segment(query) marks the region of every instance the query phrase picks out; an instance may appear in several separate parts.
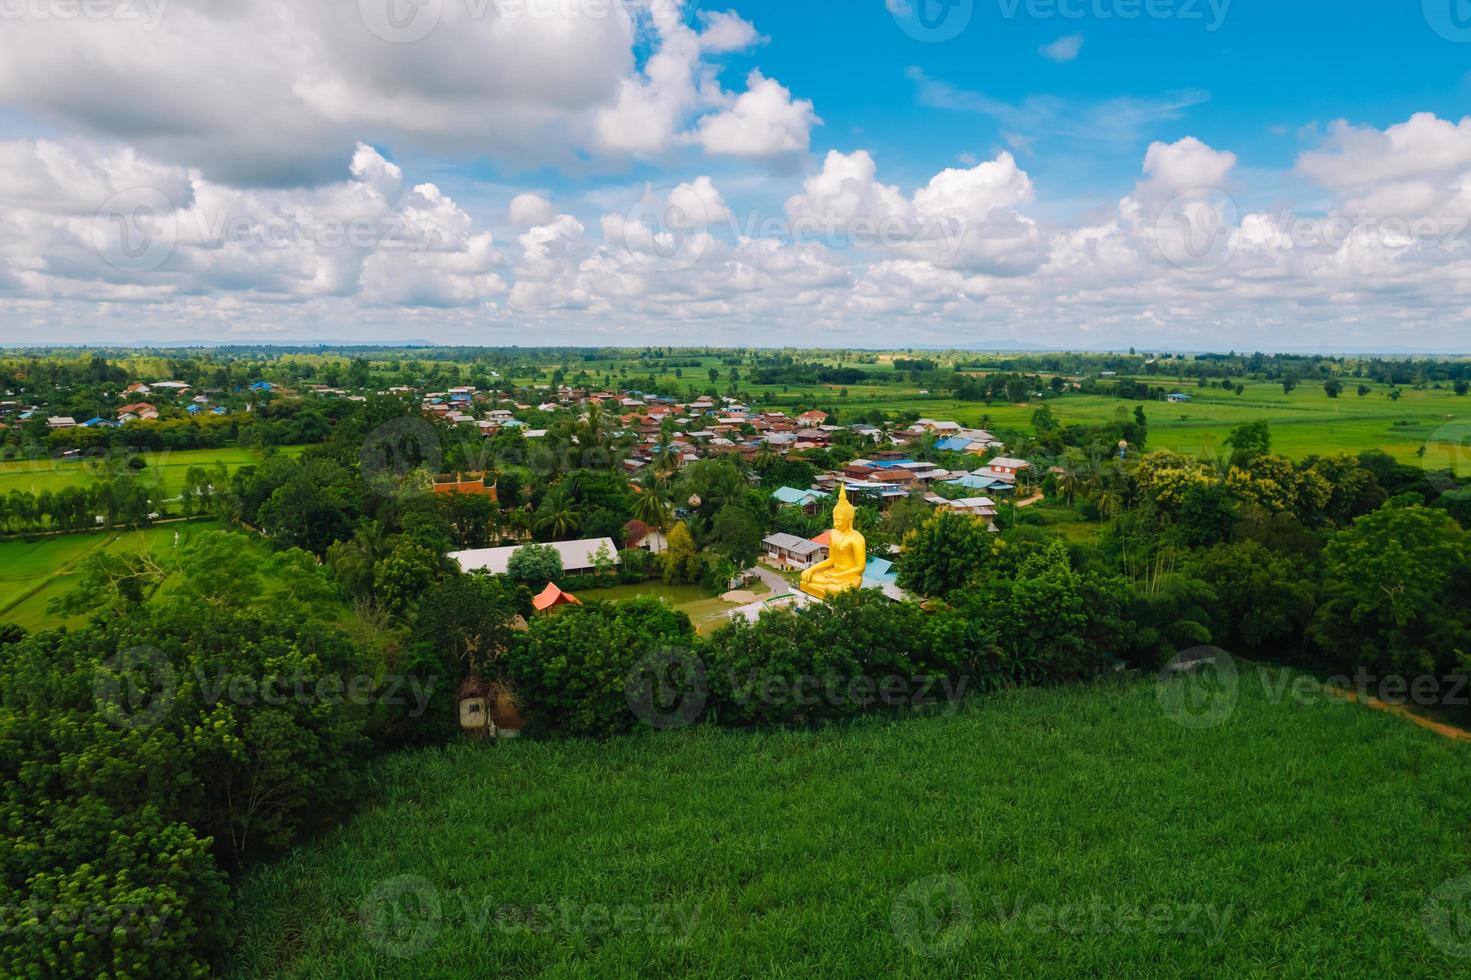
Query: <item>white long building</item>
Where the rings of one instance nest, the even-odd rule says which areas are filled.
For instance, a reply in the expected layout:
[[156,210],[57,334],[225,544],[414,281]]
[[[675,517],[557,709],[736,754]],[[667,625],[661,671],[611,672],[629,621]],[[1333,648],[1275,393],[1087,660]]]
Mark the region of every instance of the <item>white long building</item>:
[[[619,564],[618,547],[610,537],[547,543],[561,555],[564,573],[569,574],[589,573],[595,570],[593,556],[605,545],[615,564]],[[475,549],[450,553],[449,557],[457,562],[463,571],[484,569],[497,574],[506,574],[511,557],[522,545],[484,549]]]

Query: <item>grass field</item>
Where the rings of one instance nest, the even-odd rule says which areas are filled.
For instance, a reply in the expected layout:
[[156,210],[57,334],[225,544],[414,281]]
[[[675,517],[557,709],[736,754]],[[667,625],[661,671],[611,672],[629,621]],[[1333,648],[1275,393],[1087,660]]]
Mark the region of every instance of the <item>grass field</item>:
[[76,624],[85,621],[86,616],[68,620],[47,612],[48,601],[74,588],[75,566],[80,560],[95,552],[119,553],[143,549],[172,547],[177,533],[180,543],[204,531],[221,529],[221,525],[212,521],[170,523],[138,530],[70,534],[27,540],[16,539],[0,541],[0,622],[12,622],[31,630]]
[[[35,460],[13,460],[0,462],[0,495],[15,490],[33,493],[49,490],[54,491],[70,485],[84,485],[97,478],[94,467],[85,461],[68,461],[47,458]],[[233,448],[148,452],[141,455],[146,464],[161,481],[164,488],[171,493],[182,491],[189,466],[211,467],[222,462],[232,472],[240,467],[259,463],[263,457],[251,449]],[[278,451],[289,456],[299,456],[308,446],[283,446]]]
[[1058,690],[1025,690],[970,700],[952,716],[884,719],[814,731],[764,734],[697,729],[596,742],[526,742],[396,754],[375,773],[382,798],[339,829],[252,873],[242,882],[233,977],[1027,976],[1436,977],[1465,975],[1471,923],[1448,913],[1443,901],[1471,894],[1470,749],[1380,713],[1331,701],[1278,699],[1247,664],[1238,704],[1219,727],[1195,730],[1170,720],[1151,680]]
[[[658,582],[628,584],[580,593],[578,597],[586,601],[601,601],[618,602],[644,595],[657,597],[675,609],[685,612],[700,632],[710,632],[727,622],[729,613],[736,605],[711,596],[705,587],[698,585],[669,585]],[[757,582],[747,588],[759,595],[767,594],[765,586]]]

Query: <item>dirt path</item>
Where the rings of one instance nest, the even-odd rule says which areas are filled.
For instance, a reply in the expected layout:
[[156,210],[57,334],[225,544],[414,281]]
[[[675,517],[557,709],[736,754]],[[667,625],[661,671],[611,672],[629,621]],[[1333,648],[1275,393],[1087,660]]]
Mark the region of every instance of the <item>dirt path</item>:
[[1357,692],[1333,687],[1325,687],[1324,690],[1332,696],[1348,701],[1362,704],[1370,708],[1403,718],[1416,725],[1452,740],[1471,742],[1471,731],[1440,723],[1417,714],[1402,705],[1386,703],[1374,697],[1361,695]]

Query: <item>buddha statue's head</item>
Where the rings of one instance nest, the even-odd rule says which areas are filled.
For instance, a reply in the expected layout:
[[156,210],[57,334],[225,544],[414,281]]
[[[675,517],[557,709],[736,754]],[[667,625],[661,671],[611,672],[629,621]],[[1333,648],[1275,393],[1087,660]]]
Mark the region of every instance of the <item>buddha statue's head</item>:
[[834,527],[844,532],[852,529],[855,516],[855,509],[847,498],[845,485],[840,484],[839,497],[833,512]]

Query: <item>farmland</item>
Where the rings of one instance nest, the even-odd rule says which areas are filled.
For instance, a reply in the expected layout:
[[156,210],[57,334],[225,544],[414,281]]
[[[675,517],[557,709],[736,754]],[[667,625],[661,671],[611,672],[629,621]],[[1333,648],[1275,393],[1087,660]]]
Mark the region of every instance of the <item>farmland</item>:
[[1460,788],[1471,774],[1466,748],[1384,715],[1325,698],[1281,699],[1282,674],[1243,664],[1239,703],[1219,728],[1191,729],[1170,720],[1151,681],[1005,693],[968,701],[954,715],[765,734],[697,729],[613,740],[507,744],[492,752],[464,745],[391,757],[379,773],[384,798],[337,831],[255,871],[242,885],[236,977],[453,976],[492,971],[504,976],[936,976],[1446,976],[1464,939],[1428,900],[1464,875],[1471,811]]
[[[1454,466],[1461,475],[1471,475],[1471,397],[1455,395],[1449,387],[1398,388],[1399,398],[1391,398],[1391,385],[1351,379],[1338,398],[1330,398],[1321,385],[1306,381],[1287,394],[1278,382],[1242,378],[1243,394],[1215,387],[1197,388],[1193,380],[1154,374],[1124,378],[1184,392],[1193,400],[1182,404],[1130,401],[1094,395],[1065,394],[1045,401],[1062,424],[1094,424],[1142,403],[1150,420],[1150,448],[1217,456],[1234,426],[1264,419],[1271,423],[1275,451],[1298,460],[1317,454],[1355,453],[1378,448],[1404,463],[1419,464],[1423,445],[1425,465]],[[859,419],[873,412],[916,415],[1002,430],[1029,430],[1039,399],[1020,404],[975,402],[934,395],[893,370],[894,355],[881,355],[877,363],[852,364],[880,381],[851,385],[761,385],[742,380],[738,387],[759,407],[787,408],[820,406]],[[709,369],[718,370],[723,388],[727,371],[719,357],[681,358],[681,363],[701,365],[681,367],[679,377],[668,369],[650,368],[648,361],[603,361],[566,363],[567,373],[585,369],[590,376],[653,377],[661,391],[707,390]],[[1369,390],[1362,396],[1355,391],[1361,382]]]
[[[0,462],[0,495],[15,490],[31,493],[60,490],[64,487],[84,484],[97,478],[96,464],[80,459],[73,461],[50,457],[36,459],[22,459]],[[195,466],[209,468],[222,463],[231,472],[243,466],[259,463],[262,457],[257,451],[243,448],[227,447],[212,449],[145,452],[138,454],[148,472],[157,478],[167,493],[178,493],[183,487],[188,469]],[[305,451],[306,446],[284,446],[277,451],[295,457]]]
[[85,622],[86,616],[67,621],[47,611],[48,601],[73,589],[76,564],[93,553],[121,553],[146,549],[171,548],[195,535],[221,527],[214,521],[171,523],[135,531],[80,533],[37,538],[30,540],[15,539],[0,541],[0,622],[13,623],[32,630]]

